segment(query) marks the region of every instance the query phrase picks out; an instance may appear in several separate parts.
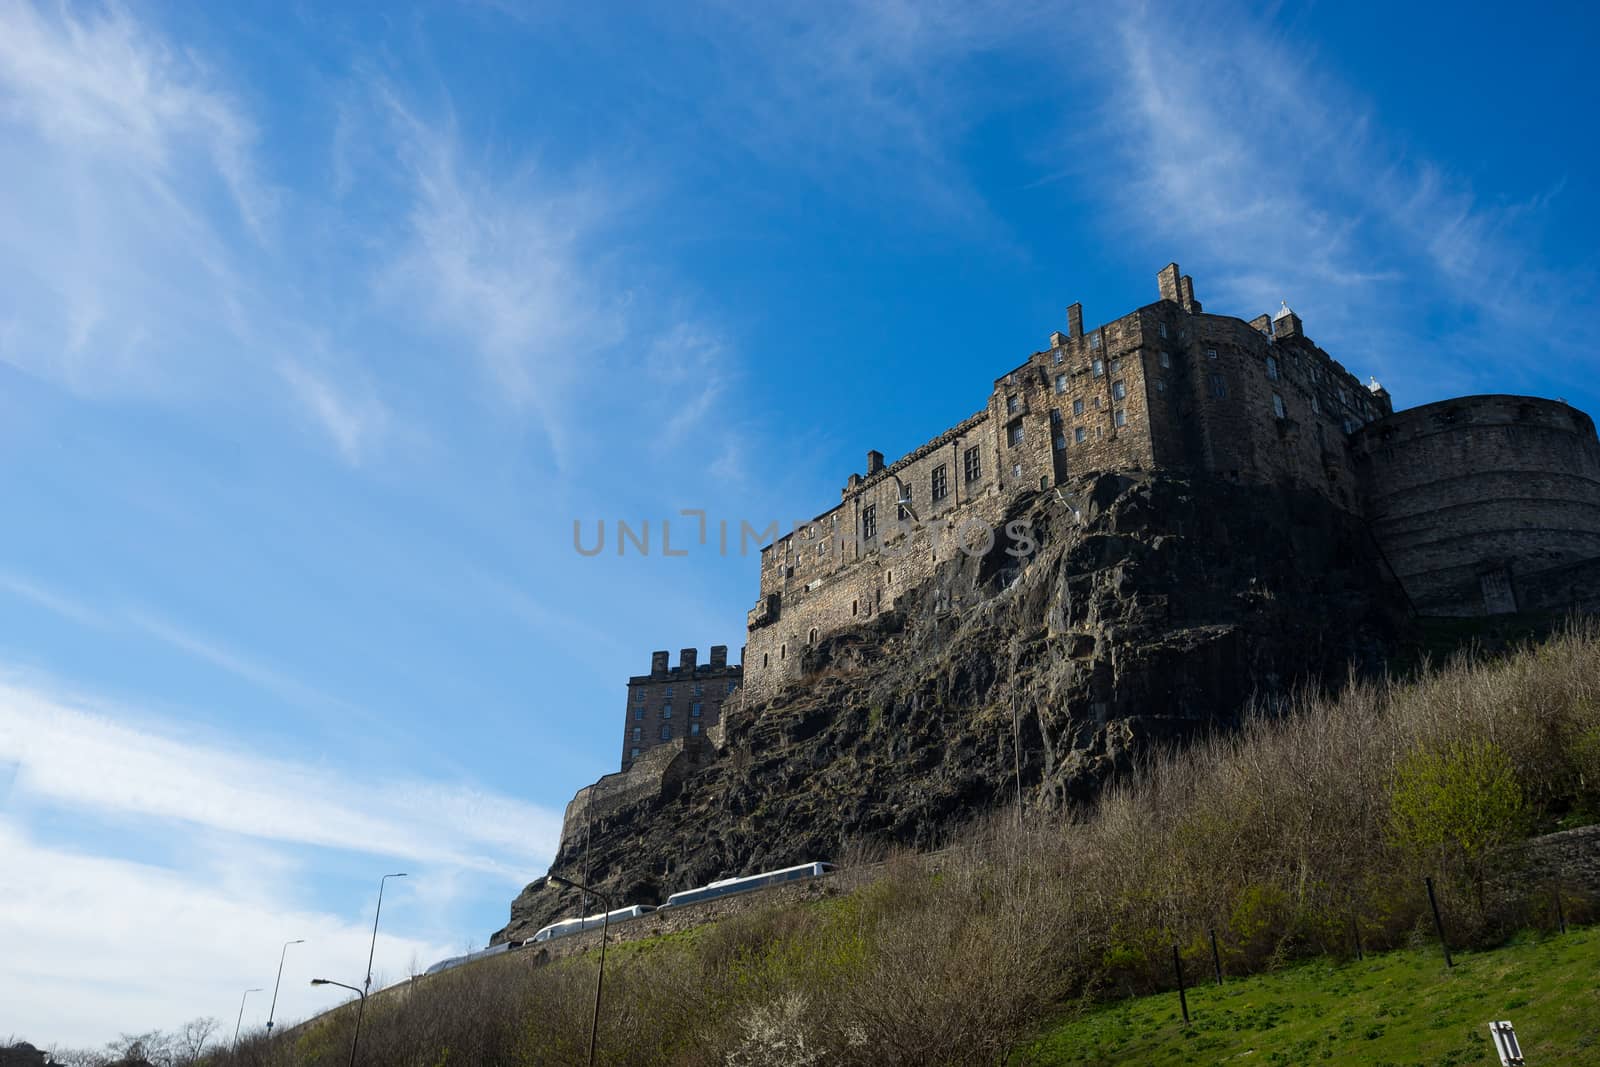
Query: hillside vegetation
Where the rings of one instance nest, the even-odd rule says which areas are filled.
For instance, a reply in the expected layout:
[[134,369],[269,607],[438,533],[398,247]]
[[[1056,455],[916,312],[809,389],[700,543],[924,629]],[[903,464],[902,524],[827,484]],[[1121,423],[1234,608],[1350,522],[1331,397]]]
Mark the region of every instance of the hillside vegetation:
[[[1152,757],[1105,789],[1093,809],[988,815],[936,861],[896,855],[853,888],[814,906],[758,910],[679,935],[613,949],[608,958],[598,1060],[607,1064],[991,1064],[1002,1061],[1060,1012],[1168,987],[1176,943],[1192,975],[1211,969],[1208,929],[1215,929],[1228,974],[1273,971],[1304,957],[1348,958],[1356,931],[1370,952],[1433,939],[1423,877],[1434,877],[1454,947],[1489,946],[1549,921],[1551,882],[1496,877],[1512,842],[1532,832],[1587,819],[1600,807],[1600,630],[1577,624],[1540,645],[1489,662],[1462,658],[1408,682],[1351,681],[1335,698],[1304,697],[1253,713],[1239,729]],[[594,987],[593,956],[537,967],[514,954],[426,979],[369,1006],[361,1059],[367,1064],[560,1064],[584,1062]],[[216,1063],[340,1065],[348,1058],[353,1011],[344,1011],[270,1041],[253,1039]],[[1593,905],[1574,885],[1564,900],[1569,921],[1589,921]]]

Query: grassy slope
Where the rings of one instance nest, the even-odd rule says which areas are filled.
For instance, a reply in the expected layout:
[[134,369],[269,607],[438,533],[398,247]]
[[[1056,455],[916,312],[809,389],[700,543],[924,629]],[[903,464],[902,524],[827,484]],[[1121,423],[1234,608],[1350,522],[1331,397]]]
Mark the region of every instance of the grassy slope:
[[1600,926],[1558,937],[1529,938],[1494,951],[1457,955],[1455,969],[1446,971],[1437,948],[1400,951],[1345,964],[1314,962],[1276,973],[1190,989],[1191,1028],[1182,1026],[1176,992],[1144,997],[1089,1011],[1046,1032],[1017,1062],[1044,1065],[1257,1063],[1295,1065],[1323,1062],[1383,1065],[1497,1064],[1486,1026],[1491,1019],[1511,1019],[1530,1066],[1600,1064]]

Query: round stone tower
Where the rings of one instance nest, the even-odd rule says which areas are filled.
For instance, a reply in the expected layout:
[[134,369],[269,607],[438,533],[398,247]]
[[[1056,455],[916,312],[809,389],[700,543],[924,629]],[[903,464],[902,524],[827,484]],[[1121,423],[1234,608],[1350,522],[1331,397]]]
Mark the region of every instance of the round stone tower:
[[1458,616],[1600,607],[1600,444],[1592,418],[1563,402],[1509,395],[1481,395],[1441,401],[1396,413],[1362,427],[1349,438],[1373,534],[1420,614]]

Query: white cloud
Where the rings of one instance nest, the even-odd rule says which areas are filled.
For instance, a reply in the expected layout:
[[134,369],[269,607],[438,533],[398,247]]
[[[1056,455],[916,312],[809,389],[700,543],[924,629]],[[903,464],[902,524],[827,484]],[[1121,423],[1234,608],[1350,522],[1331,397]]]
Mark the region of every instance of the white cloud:
[[[300,937],[306,942],[289,948],[275,1018],[284,1025],[339,1004],[340,994],[308,986],[310,977],[326,977],[359,986],[365,971],[370,925],[356,913],[339,916],[275,900],[248,876],[217,885],[209,877],[41,845],[4,818],[0,820],[0,943],[6,946],[0,989],[7,1031],[38,1044],[99,1045],[120,1033],[175,1028],[185,1019],[208,1015],[234,1022],[244,989],[263,988],[247,1000],[245,1027],[257,1028],[265,1022],[283,942]],[[414,957],[425,965],[459,951],[460,946],[395,934],[393,921],[379,933],[374,970],[392,982],[404,978]],[[384,910],[386,917],[403,908],[410,887],[390,882]],[[233,856],[235,872],[260,871],[263,857],[247,852]]]
[[484,872],[515,886],[553,854],[561,823],[558,813],[468,786],[422,781],[353,779],[349,772],[181,738],[177,728],[132,724],[128,709],[101,701],[90,703],[0,675],[0,761],[18,765],[11,789],[12,797],[118,818],[154,819],[269,840],[410,859]]
[[347,463],[356,467],[379,446],[386,432],[390,417],[388,410],[368,384],[356,389],[342,388],[331,379],[312,370],[296,360],[286,358],[279,363],[279,373],[289,385],[303,407],[330,437]]
[[[431,121],[390,90],[380,94],[379,126],[393,137],[387,153],[400,163],[406,225],[381,284],[397,308],[476,364],[496,404],[531,413],[548,439],[558,467],[571,467],[579,444],[592,463],[596,432],[604,421],[636,437],[641,420],[654,427],[662,410],[672,410],[672,440],[707,421],[711,402],[726,383],[733,354],[719,332],[691,312],[680,311],[678,297],[657,295],[650,265],[629,253],[625,229],[650,194],[599,164],[558,170],[524,160],[502,167],[467,147],[452,115]],[[342,154],[377,166],[384,156],[347,143]],[[668,357],[661,367],[640,355]]]
[[[1120,226],[1136,225],[1143,244],[1196,262],[1198,294],[1213,310],[1250,317],[1290,300],[1314,336],[1330,339],[1351,368],[1397,371],[1415,389],[1445,386],[1482,387],[1472,378],[1491,376],[1506,385],[1503,344],[1516,332],[1548,322],[1564,303],[1591,298],[1546,269],[1524,223],[1549,197],[1507,206],[1483,204],[1467,180],[1401,147],[1403,132],[1385,133],[1380,106],[1341,84],[1311,48],[1273,28],[1195,8],[1157,14],[1141,4],[1119,18],[1099,141],[1110,153],[1118,183],[1107,187]],[[1446,334],[1436,314],[1415,325],[1408,317],[1419,310],[1470,313],[1474,328]],[[1182,61],[1176,61],[1149,26],[1174,21],[1186,44]]]

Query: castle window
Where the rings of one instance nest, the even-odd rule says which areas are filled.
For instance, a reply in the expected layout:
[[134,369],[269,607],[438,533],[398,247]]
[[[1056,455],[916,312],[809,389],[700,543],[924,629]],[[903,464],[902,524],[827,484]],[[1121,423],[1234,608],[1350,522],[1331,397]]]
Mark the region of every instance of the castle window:
[[699,684],[693,685],[692,696],[699,697],[703,695],[703,686]]
[[[1170,352],[1162,351],[1159,356],[1160,366],[1163,368],[1170,368],[1171,364]],[[1164,332],[1162,336],[1166,336]]]
[[965,450],[963,460],[965,481],[969,483],[976,481],[981,477],[979,446],[974,446]]
[[690,724],[690,735],[697,736],[701,734],[701,725],[698,721]]
[[1311,405],[1314,413],[1320,415],[1321,413],[1321,408],[1319,398],[1314,392],[1311,396]]
[[1103,375],[1104,371],[1103,361],[1099,359],[1092,360],[1092,372],[1093,376],[1098,377]]
[[1062,419],[1061,412],[1058,410],[1052,409],[1050,413],[1050,421],[1053,426],[1061,423]]
[[1012,472],[1014,477],[1020,479],[1022,475],[1022,466],[1019,462],[1013,465]]
[[731,695],[737,687],[737,683],[731,681],[727,683],[726,692]]
[[1067,446],[1067,441],[1064,434],[1057,434],[1054,439],[1054,448],[1057,450],[1064,450]]
[[857,615],[859,610],[859,600],[852,600],[852,615],[853,617]]
[[1211,374],[1209,377],[1209,390],[1212,397],[1218,399],[1225,399],[1227,395],[1226,383],[1222,375],[1218,374]]
[[1056,375],[1054,383],[1055,385],[1055,393],[1060,394],[1065,393],[1067,389],[1067,376],[1065,373]]
[[1348,405],[1348,400],[1347,395],[1344,389],[1342,387],[1337,389],[1338,398],[1341,405]]
[[780,661],[786,659],[786,643],[780,645]]
[[691,707],[691,718],[697,718],[701,717],[702,711],[702,703],[694,703]]
[[1166,324],[1163,322],[1159,324],[1159,331],[1160,337],[1164,339],[1168,337],[1168,329]]
[[1274,413],[1277,418],[1282,419],[1286,418],[1286,411],[1282,397],[1276,393],[1272,393],[1272,404]]
[[1058,347],[1053,351],[1053,359],[1054,363],[1059,364],[1063,362],[1065,357],[1065,353],[1064,350]]
[[638,743],[642,738],[642,727],[636,726],[632,728],[631,735],[631,740]]
[[643,705],[639,705],[634,708],[634,718],[637,720],[642,720],[645,718],[646,710]]
[[1213,359],[1217,359],[1217,350],[1214,348],[1208,348],[1206,351],[1207,358]]
[[1024,440],[1024,430],[1022,422],[1019,420],[1009,425],[1007,429],[1007,437],[1008,443],[1012,448],[1022,444]]
[[876,509],[875,505],[868,505],[863,509],[861,521],[863,539],[869,541],[876,537],[877,532]]
[[1014,395],[1008,395],[1006,401],[1007,412],[1013,414],[1017,412],[1018,408],[1018,398]]
[[763,668],[769,667],[769,655],[763,652],[762,663]]
[[815,644],[818,637],[818,631],[816,628],[812,628],[809,632],[809,644]]
[[1086,429],[1080,426],[1075,428],[1074,433],[1074,439],[1075,443],[1080,444],[1084,443],[1086,439]]
[[1122,409],[1117,409],[1114,414],[1114,424],[1119,427],[1126,425],[1126,412]]
[[[910,517],[910,513],[906,504],[897,504],[897,520],[901,523],[906,522]],[[907,494],[909,497],[910,493],[908,488]]]
[[1113,358],[1110,362],[1110,369],[1112,373],[1116,373],[1120,371],[1120,358]]
[[1166,390],[1166,382],[1159,378],[1156,383],[1156,390],[1158,394],[1164,394]]
[[931,499],[935,503],[943,499],[948,494],[947,479],[947,470],[945,464],[941,464],[933,469],[931,476]]
[[637,704],[643,704],[646,700],[644,689],[639,689],[634,692],[634,702]]
[[1092,407],[1097,410],[1101,408],[1101,398],[1098,396],[1092,398]]
[[664,697],[670,700],[673,695],[673,687],[669,685],[665,688],[664,693]]
[[1101,332],[1097,331],[1089,336],[1089,346],[1092,351],[1101,348],[1102,338]]
[[1072,409],[1075,416],[1081,416],[1084,412],[1084,401],[1080,398],[1074,400]]
[[1274,356],[1266,356],[1266,369],[1269,380],[1275,381],[1279,380],[1280,375],[1277,361]]
[[640,754],[640,749],[636,748],[630,748],[630,760],[634,760],[638,758]]
[[1121,381],[1115,381],[1112,386],[1112,393],[1113,399],[1118,400],[1124,399],[1126,395],[1125,383]]
[[663,724],[660,733],[660,739],[663,741],[670,741],[672,738],[672,728],[670,724]]
[[671,704],[663,704],[661,709],[660,716],[663,719],[669,719],[672,715],[672,708]]

